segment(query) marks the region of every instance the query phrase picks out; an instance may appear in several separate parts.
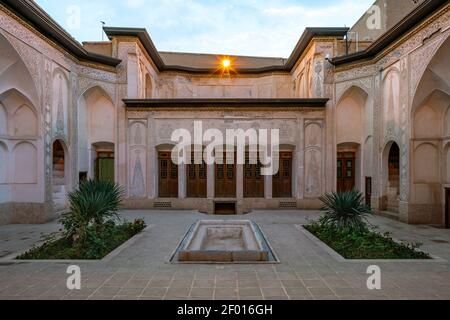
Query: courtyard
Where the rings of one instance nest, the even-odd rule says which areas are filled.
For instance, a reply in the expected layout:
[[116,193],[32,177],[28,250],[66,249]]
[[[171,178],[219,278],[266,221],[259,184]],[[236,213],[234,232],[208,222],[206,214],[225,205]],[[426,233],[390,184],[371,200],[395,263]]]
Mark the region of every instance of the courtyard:
[[[114,299],[151,300],[280,300],[402,299],[450,299],[450,230],[439,229],[427,226],[408,225],[378,216],[371,217],[371,222],[379,227],[379,231],[389,231],[396,240],[424,243],[420,249],[432,255],[436,259],[423,261],[341,261],[322,245],[301,231],[301,226],[320,215],[317,211],[257,211],[239,218],[252,220],[260,226],[279,259],[279,264],[254,265],[246,264],[171,264],[169,258],[190,226],[199,220],[220,219],[236,219],[236,216],[213,216],[201,214],[195,211],[121,211],[122,217],[128,220],[144,218],[148,226],[144,232],[133,239],[115,255],[100,261],[35,262],[13,261],[13,257],[40,241],[42,234],[49,234],[61,228],[56,222],[39,225],[12,225],[0,226],[0,299],[43,299],[110,300]],[[71,265],[77,265],[81,268],[82,290],[67,290],[67,267]],[[381,290],[368,290],[366,285],[369,275],[365,272],[370,265],[380,266],[382,279]]]

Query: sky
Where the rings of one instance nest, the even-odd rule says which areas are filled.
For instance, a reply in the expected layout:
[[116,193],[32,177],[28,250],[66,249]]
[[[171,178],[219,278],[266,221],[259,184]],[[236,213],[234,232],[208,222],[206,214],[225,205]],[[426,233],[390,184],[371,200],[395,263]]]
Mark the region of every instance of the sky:
[[305,27],[351,27],[370,7],[375,0],[231,0],[225,1],[215,0],[50,0],[34,0],[78,41],[97,41],[102,40],[101,20],[108,26],[119,27],[133,27],[146,28],[159,51],[165,51],[279,57],[287,58],[291,54]]

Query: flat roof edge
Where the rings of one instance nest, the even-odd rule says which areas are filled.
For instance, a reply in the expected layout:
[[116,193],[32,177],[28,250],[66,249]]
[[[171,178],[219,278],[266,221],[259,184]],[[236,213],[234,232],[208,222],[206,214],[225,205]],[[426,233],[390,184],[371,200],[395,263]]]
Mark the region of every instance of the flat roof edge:
[[276,108],[285,107],[297,107],[301,108],[304,107],[325,108],[329,98],[295,99],[217,99],[213,99],[124,99],[125,106],[128,108],[193,108],[191,107],[200,108],[208,107],[206,108],[237,107],[272,107]]
[[121,60],[111,57],[93,53],[88,51],[68,33],[55,21],[40,7],[33,1],[28,0],[2,0],[1,3],[7,8],[36,29],[45,36],[54,41],[59,45],[77,58],[82,61],[90,61],[114,67],[120,64]]

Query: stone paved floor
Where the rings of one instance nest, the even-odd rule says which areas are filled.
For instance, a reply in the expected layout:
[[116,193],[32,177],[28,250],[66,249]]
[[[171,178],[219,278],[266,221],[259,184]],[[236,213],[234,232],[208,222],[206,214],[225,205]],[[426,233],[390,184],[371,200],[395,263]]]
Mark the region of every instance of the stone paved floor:
[[[148,225],[154,226],[145,232],[135,243],[108,262],[88,262],[78,263],[82,272],[82,291],[70,291],[66,289],[66,271],[68,263],[26,262],[18,264],[0,262],[0,299],[188,299],[230,299],[234,300],[285,299],[450,299],[450,262],[377,262],[382,271],[382,291],[369,291],[366,286],[367,277],[366,270],[368,266],[376,263],[358,262],[339,262],[319,246],[296,229],[295,225],[304,223],[309,218],[317,216],[317,212],[292,211],[256,212],[244,217],[258,222],[282,263],[274,265],[176,265],[167,263],[167,259],[176,247],[190,225],[199,219],[236,218],[207,216],[191,211],[125,211],[122,215],[128,219],[144,217]],[[442,230],[424,226],[411,226],[379,217],[373,217],[372,222],[380,227],[380,231],[391,231],[397,239],[424,243],[423,250],[450,261],[450,230]],[[55,232],[59,228],[56,222],[37,226],[13,225],[0,227],[0,256],[7,256],[14,252],[25,250],[41,238],[41,233]]]

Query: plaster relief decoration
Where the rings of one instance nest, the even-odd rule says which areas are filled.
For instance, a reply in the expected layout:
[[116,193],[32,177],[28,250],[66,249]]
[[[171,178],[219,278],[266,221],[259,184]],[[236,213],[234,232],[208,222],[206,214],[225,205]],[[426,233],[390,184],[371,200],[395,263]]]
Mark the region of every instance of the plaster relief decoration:
[[53,132],[56,137],[64,138],[68,136],[67,120],[68,112],[69,93],[68,86],[68,82],[66,77],[61,71],[57,71],[54,75],[53,84],[53,102],[52,106],[53,120]]
[[52,80],[51,75],[51,62],[45,59],[44,68],[44,102],[44,133],[45,155],[45,183],[46,187],[45,196],[47,202],[51,201],[52,197],[51,175],[52,165],[52,124],[51,101],[51,84]]
[[129,157],[129,175],[130,179],[129,184],[129,196],[135,198],[142,198],[146,196],[146,175],[147,153],[147,147],[146,149],[147,141],[146,137],[147,135],[147,121],[137,121],[129,120],[129,152],[128,150]]
[[306,184],[305,189],[305,196],[308,198],[318,198],[322,193],[322,141],[323,137],[322,130],[322,123],[314,121],[306,121],[305,124],[305,181]]
[[395,136],[398,131],[400,113],[399,106],[399,93],[400,89],[398,71],[390,71],[386,76],[384,82],[384,120],[385,136]]
[[322,60],[317,60],[315,63],[313,79],[313,84],[314,90],[313,88],[314,96],[315,98],[319,98],[323,97],[323,85],[324,81],[323,76],[323,72],[324,68]]

